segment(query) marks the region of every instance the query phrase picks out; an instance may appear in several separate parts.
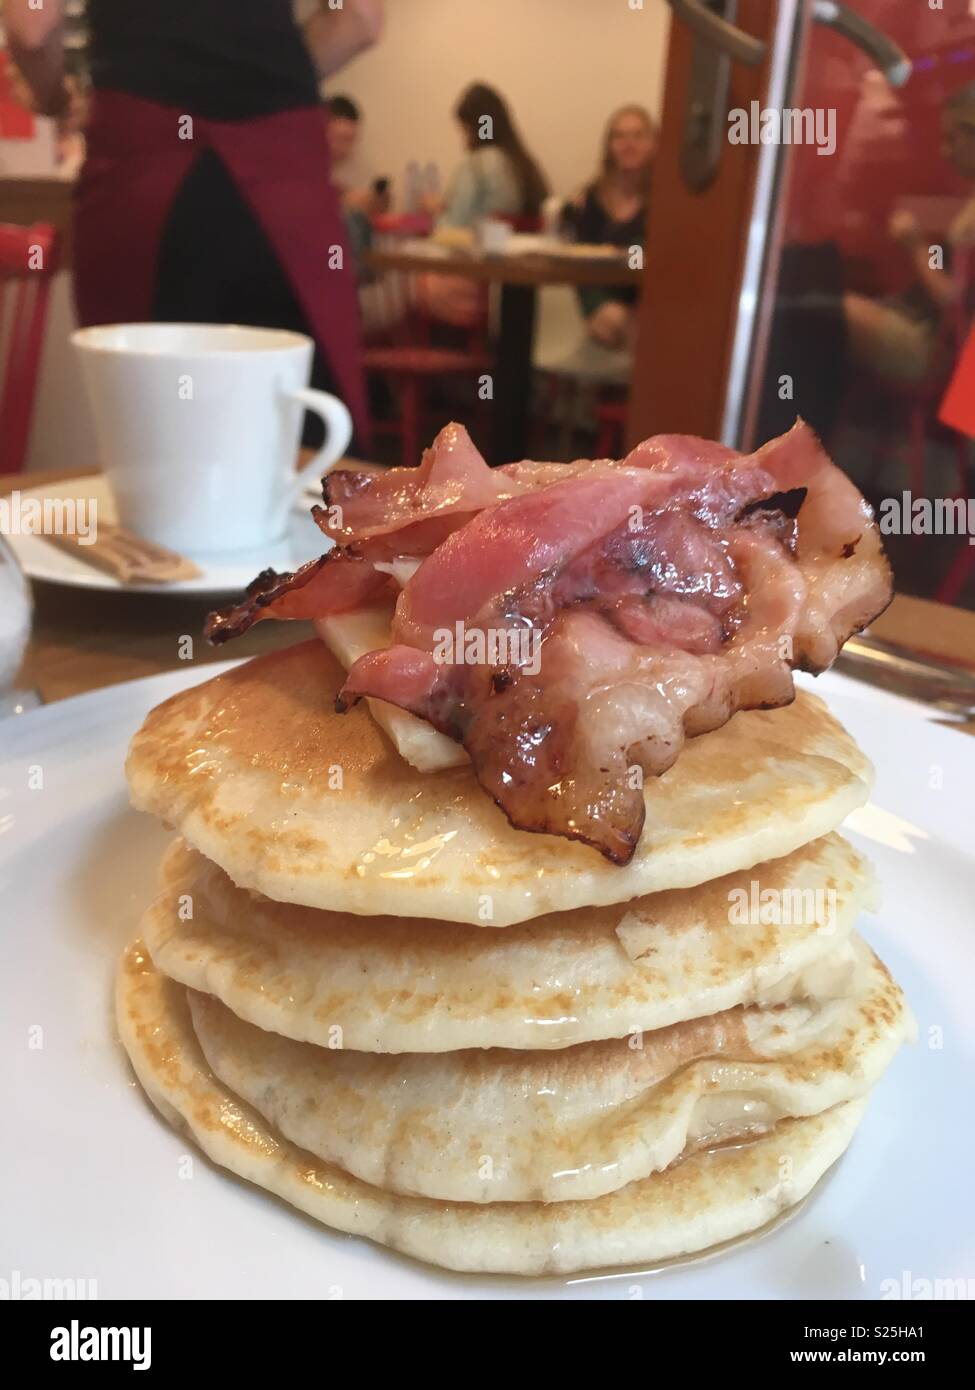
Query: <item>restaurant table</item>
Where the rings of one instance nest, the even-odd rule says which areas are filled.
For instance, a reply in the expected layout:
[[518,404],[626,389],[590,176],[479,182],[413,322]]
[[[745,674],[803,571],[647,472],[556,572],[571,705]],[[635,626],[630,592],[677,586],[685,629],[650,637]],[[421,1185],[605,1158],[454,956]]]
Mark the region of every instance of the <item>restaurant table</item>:
[[493,430],[490,454],[495,465],[523,458],[527,455],[532,381],[532,356],[538,289],[549,285],[617,287],[639,287],[643,272],[629,267],[624,257],[590,259],[565,255],[538,253],[488,255],[446,250],[428,245],[405,242],[398,246],[374,249],[364,254],[364,264],[373,272],[453,275],[500,286],[500,311],[493,386]]
[[[47,703],[127,680],[235,657],[246,657],[287,646],[314,635],[310,623],[265,621],[257,624],[242,637],[222,647],[210,648],[201,635],[204,618],[213,604],[199,597],[76,589],[47,583],[34,583],[35,611],[32,637],[18,681],[19,687],[36,689]],[[870,627],[876,636],[909,647],[922,655],[975,670],[975,613],[899,594],[886,613]],[[0,493],[83,475],[84,469],[68,473],[34,473],[0,478]],[[193,638],[192,662],[180,659],[181,641],[188,636]],[[975,722],[959,726],[975,734]]]

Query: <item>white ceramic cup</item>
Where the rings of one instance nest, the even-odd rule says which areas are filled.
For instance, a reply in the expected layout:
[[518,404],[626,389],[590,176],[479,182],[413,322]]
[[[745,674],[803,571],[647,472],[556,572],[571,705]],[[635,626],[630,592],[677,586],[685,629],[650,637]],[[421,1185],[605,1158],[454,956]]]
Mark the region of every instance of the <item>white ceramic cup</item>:
[[[71,334],[93,409],[101,461],[116,500],[120,524],[138,534],[186,555],[208,555],[255,548],[283,538],[297,494],[343,456],[353,433],[347,407],[333,395],[308,388],[313,352],[312,339],[290,331],[233,325],[138,323],[83,328]],[[295,467],[305,407],[325,421],[326,441],[321,451],[299,471]]]

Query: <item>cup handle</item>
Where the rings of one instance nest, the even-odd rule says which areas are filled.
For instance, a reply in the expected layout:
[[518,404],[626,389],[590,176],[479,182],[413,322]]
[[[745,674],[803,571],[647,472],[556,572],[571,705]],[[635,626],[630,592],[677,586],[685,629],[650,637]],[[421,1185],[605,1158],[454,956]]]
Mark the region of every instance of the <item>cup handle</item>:
[[342,401],[328,393],[310,388],[287,391],[288,397],[303,404],[322,419],[326,428],[325,442],[317,454],[295,473],[294,489],[297,494],[310,483],[316,482],[344,456],[353,434],[353,422],[349,411]]

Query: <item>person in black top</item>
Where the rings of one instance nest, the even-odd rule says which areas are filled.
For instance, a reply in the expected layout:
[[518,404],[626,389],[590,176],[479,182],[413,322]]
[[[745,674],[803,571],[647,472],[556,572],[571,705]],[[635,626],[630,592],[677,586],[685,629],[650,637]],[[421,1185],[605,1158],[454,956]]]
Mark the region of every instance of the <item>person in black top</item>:
[[[625,247],[643,246],[649,205],[653,161],[657,146],[657,129],[648,112],[638,105],[625,105],[612,115],[606,127],[600,172],[561,212],[562,232],[575,242]],[[632,334],[633,307],[637,297],[636,289],[584,286],[579,289],[579,298],[591,337],[609,348],[625,346]]]
[[[87,18],[93,99],[86,160],[76,192],[74,235],[75,296],[81,324],[139,320],[239,322],[304,331],[317,342],[314,383],[345,398],[361,437],[366,430],[354,274],[346,259],[339,195],[330,181],[326,120],[317,84],[379,37],[383,0],[347,0],[335,9],[322,0],[303,28],[293,18],[291,0],[88,0]],[[70,100],[62,43],[64,0],[49,0],[38,10],[27,0],[5,0],[4,19],[11,51],[42,114],[60,116]]]
[[291,108],[319,105],[318,81],[309,50],[293,18],[289,0],[157,0],[87,0],[88,58],[93,87],[129,92],[156,102],[215,119],[238,120]]

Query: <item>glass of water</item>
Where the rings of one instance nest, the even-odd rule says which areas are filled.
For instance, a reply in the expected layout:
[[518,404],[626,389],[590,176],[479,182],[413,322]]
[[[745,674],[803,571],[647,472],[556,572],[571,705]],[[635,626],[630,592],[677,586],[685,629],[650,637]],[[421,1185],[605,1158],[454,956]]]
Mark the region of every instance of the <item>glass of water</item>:
[[33,607],[30,587],[11,548],[2,534],[0,534],[0,717],[21,712],[40,703],[36,693],[14,690],[14,683],[29,641]]

